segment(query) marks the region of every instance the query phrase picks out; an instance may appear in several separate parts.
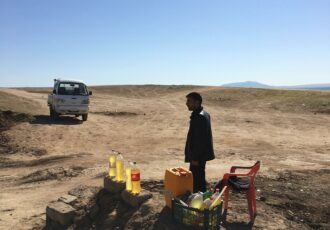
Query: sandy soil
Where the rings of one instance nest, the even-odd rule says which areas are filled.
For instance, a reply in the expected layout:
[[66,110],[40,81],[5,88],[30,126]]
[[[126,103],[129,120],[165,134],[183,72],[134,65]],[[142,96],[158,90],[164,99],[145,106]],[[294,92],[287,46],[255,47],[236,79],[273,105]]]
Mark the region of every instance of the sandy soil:
[[[17,112],[26,112],[33,105],[29,112],[32,116],[30,122],[20,122],[3,132],[6,138],[6,146],[0,149],[0,229],[23,229],[40,228],[45,222],[45,208],[48,203],[78,185],[102,186],[102,177],[107,170],[107,157],[111,149],[119,150],[127,160],[137,161],[142,173],[142,181],[162,181],[166,167],[187,166],[183,161],[183,154],[190,113],[185,107],[185,95],[194,89],[205,95],[205,109],[211,114],[213,130],[216,159],[207,163],[207,180],[216,181],[233,165],[251,165],[257,160],[261,160],[262,166],[259,175],[258,187],[260,191],[258,205],[260,209],[255,225],[256,228],[280,229],[295,228],[299,229],[322,228],[329,228],[326,218],[319,214],[317,219],[298,214],[299,208],[291,208],[292,215],[284,211],[290,200],[296,200],[295,204],[305,203],[297,198],[307,193],[306,200],[314,199],[317,204],[323,204],[325,210],[330,208],[329,202],[325,198],[329,193],[323,194],[324,190],[329,190],[329,173],[330,157],[330,116],[327,111],[330,107],[330,92],[312,92],[307,98],[315,97],[315,106],[313,101],[300,102],[304,99],[305,92],[298,91],[287,96],[269,95],[258,95],[268,91],[239,89],[231,90],[218,87],[160,86],[95,87],[91,101],[91,112],[87,122],[81,122],[81,118],[64,117],[57,121],[50,120],[46,100],[47,95],[41,90],[0,89],[1,96],[9,98],[0,102],[7,105],[6,109],[16,105]],[[237,229],[241,222],[247,220],[247,212],[244,198],[240,198],[242,202],[233,206],[229,219],[233,223],[226,229]],[[311,175],[321,178],[322,183],[318,184]],[[311,187],[309,193],[302,192],[304,186]],[[297,191],[283,182],[295,184]],[[235,214],[235,210],[245,215]],[[239,204],[245,209],[240,210]],[[292,172],[295,176],[290,179]]]

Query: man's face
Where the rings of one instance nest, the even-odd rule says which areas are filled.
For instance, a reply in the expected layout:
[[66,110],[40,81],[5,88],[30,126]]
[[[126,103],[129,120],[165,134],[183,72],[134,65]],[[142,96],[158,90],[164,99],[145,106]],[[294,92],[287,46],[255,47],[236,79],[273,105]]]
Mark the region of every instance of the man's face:
[[193,98],[187,97],[186,105],[187,105],[189,111],[193,111],[199,107],[200,105],[199,101],[194,100]]

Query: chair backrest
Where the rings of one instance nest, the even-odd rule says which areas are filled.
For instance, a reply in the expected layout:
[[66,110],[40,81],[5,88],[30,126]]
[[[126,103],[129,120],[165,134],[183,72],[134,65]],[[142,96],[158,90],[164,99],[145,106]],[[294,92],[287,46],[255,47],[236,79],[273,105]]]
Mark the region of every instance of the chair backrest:
[[249,176],[253,176],[254,177],[259,170],[260,168],[260,161],[257,161],[251,168],[250,172],[248,174]]

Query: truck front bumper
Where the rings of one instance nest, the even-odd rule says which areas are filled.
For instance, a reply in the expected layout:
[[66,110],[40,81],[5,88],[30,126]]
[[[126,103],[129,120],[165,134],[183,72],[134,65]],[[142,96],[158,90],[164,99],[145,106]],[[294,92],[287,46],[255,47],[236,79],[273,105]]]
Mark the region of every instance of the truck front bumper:
[[62,114],[73,115],[88,114],[89,110],[89,106],[87,105],[77,105],[73,106],[57,106],[56,111],[57,113]]

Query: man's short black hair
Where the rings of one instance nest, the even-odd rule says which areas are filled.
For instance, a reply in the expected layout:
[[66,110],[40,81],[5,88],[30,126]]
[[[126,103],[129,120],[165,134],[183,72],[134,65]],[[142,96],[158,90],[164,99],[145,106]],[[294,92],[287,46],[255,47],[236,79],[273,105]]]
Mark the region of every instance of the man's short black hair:
[[191,98],[196,101],[199,101],[201,105],[202,103],[202,97],[199,93],[195,92],[192,92],[188,94],[187,93],[186,98]]

